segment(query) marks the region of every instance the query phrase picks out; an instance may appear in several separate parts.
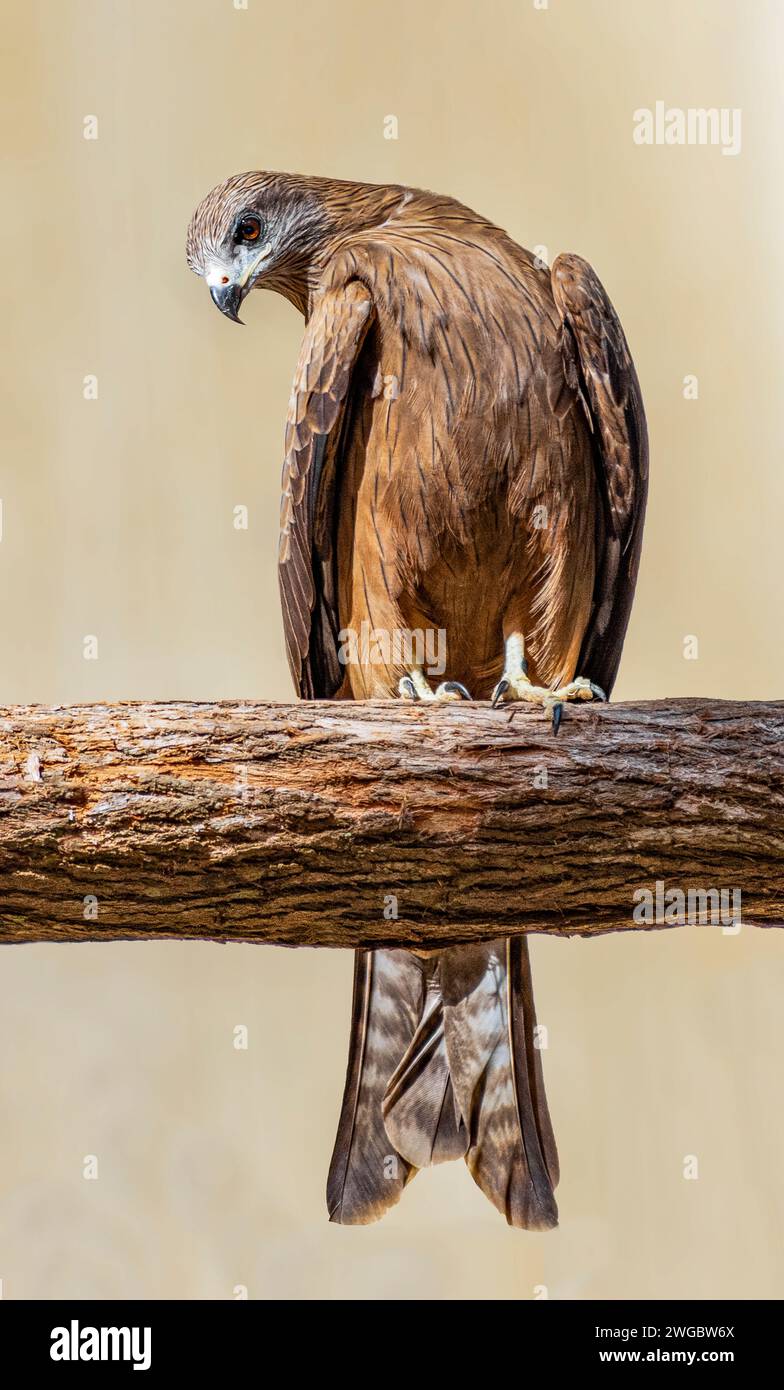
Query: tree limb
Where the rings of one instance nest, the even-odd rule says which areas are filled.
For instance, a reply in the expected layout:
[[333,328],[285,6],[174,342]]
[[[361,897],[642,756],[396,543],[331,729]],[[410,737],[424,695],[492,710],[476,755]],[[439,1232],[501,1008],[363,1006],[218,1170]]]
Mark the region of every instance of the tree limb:
[[567,708],[557,739],[540,709],[467,703],[434,706],[384,702],[129,704],[0,709],[0,942],[197,938],[324,946],[441,945],[517,932],[588,934],[634,928],[635,890],[741,890],[743,922],[772,926],[784,923],[784,787],[784,703],[740,703],[691,699]]

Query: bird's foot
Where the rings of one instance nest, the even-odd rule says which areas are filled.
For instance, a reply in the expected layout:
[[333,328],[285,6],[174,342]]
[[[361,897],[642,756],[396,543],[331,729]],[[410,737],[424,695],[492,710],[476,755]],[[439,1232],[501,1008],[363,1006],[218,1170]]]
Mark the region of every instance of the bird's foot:
[[434,692],[421,669],[416,668],[400,679],[398,687],[399,693],[402,698],[409,701],[420,701],[418,700],[445,702],[460,700],[471,700],[471,695],[465,686],[458,682],[452,681],[441,682]]
[[505,671],[494,690],[491,699],[494,708],[503,701],[522,701],[539,704],[552,716],[553,733],[557,734],[561,721],[564,701],[606,700],[606,694],[599,686],[583,677],[578,677],[559,687],[542,687],[533,685],[528,678],[525,660],[517,672]]

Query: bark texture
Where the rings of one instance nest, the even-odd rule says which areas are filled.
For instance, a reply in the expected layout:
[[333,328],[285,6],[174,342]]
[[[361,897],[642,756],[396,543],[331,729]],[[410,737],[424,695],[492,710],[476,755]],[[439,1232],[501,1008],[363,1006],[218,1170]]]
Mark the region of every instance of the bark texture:
[[784,704],[693,699],[566,708],[557,739],[540,709],[465,703],[434,706],[381,702],[138,704],[0,709],[0,942],[199,938],[320,946],[436,945],[531,931],[569,935],[633,929],[634,892],[663,881],[665,888],[741,890],[743,921],[767,926],[784,923],[784,778]]

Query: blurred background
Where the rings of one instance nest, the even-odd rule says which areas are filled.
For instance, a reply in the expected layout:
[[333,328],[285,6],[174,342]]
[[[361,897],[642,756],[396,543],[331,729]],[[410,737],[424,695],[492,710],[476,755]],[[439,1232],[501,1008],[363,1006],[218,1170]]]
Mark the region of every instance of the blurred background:
[[[184,262],[185,226],[202,194],[229,173],[260,167],[428,187],[459,197],[549,259],[567,249],[591,259],[619,311],[634,354],[649,414],[653,470],[643,565],[615,698],[697,695],[770,699],[781,695],[781,372],[784,270],[780,165],[782,7],[770,0],[519,0],[271,5],[265,0],[4,0],[2,315],[8,346],[1,383],[0,703],[289,697],[275,572],[282,431],[303,322],[282,298],[253,295],[243,331],[221,318]],[[784,1293],[784,1122],[782,1106],[784,933],[746,928],[736,937],[698,928],[586,941],[532,941],[539,1018],[550,1032],[544,1072],[561,1155],[560,1229],[547,1235],[510,1232],[458,1163],[423,1173],[379,1226],[342,1230],[327,1223],[323,1192],[344,1078],[352,973],[349,953],[190,943],[19,946],[0,955],[0,1273],[5,1298],[101,1297],[342,1299],[783,1297]],[[636,145],[633,113],[656,104],[741,109],[742,149]],[[84,636],[98,637],[98,660],[83,659]],[[236,506],[248,507],[248,530],[234,529]],[[238,1024],[248,1027],[248,1050],[233,1047]],[[687,1155],[698,1158],[698,1179],[683,1178]],[[97,1158],[97,1180],[84,1178],[86,1155]]]

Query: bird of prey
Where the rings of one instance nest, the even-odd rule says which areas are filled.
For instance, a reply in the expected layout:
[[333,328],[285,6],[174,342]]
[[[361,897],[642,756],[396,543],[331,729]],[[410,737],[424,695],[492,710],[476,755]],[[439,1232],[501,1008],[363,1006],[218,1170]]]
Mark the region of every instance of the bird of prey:
[[[559,255],[550,270],[489,220],[449,197],[396,185],[384,186],[272,172],[248,172],[222,182],[199,204],[188,231],[187,258],[222,312],[236,322],[243,299],[254,287],[279,291],[305,316],[305,332],[289,403],[283,468],[279,571],[286,644],[294,682],[301,698],[533,701],[552,711],[555,728],[565,701],[608,697],[617,671],[636,581],[647,487],[647,431],[639,384],[619,318],[592,267],[576,254]],[[387,949],[357,951],[347,1079],[327,1192],[330,1219],[365,1224],[381,1216],[421,1167],[462,1156],[477,1184],[513,1226],[540,1229],[557,1225],[558,1159],[544,1091],[527,944],[517,938],[427,952]],[[357,645],[350,660],[340,646],[347,632],[446,633],[446,678],[436,686],[413,644]]]

